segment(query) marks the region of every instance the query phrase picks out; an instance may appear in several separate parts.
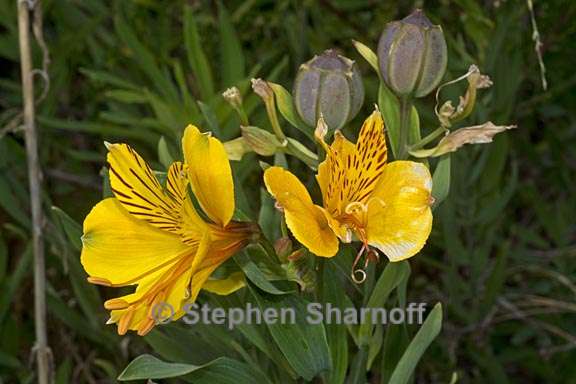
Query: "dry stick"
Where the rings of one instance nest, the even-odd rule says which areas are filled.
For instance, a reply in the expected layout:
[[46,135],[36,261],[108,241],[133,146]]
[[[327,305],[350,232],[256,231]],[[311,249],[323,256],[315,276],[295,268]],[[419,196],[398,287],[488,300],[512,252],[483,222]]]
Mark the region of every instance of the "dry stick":
[[546,69],[545,65],[543,61],[542,48],[542,43],[536,20],[533,4],[533,0],[526,0],[528,9],[530,14],[531,23],[533,31],[532,38],[535,44],[534,49],[537,56],[539,66],[540,70],[541,80],[544,91],[548,88],[546,76]]
[[35,308],[35,325],[36,339],[35,352],[37,360],[38,376],[38,383],[47,384],[51,383],[50,360],[50,352],[47,342],[46,319],[46,304],[45,293],[46,289],[45,264],[43,237],[43,216],[41,202],[41,178],[38,154],[38,145],[35,124],[35,112],[32,64],[30,45],[30,8],[34,3],[21,0],[17,0],[18,9],[19,42],[21,61],[22,91],[23,91],[25,136],[32,217],[32,226],[34,258],[34,286]]

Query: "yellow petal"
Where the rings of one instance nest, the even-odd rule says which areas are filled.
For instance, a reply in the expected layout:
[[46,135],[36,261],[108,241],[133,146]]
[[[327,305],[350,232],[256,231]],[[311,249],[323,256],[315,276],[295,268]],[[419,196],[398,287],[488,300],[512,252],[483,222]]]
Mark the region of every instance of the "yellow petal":
[[[177,265],[154,272],[146,277],[139,283],[135,292],[113,300],[121,300],[131,304],[126,308],[111,311],[111,323],[118,323],[118,334],[124,334],[128,330],[138,331],[139,335],[145,334],[159,321],[169,320],[168,317],[175,321],[183,311],[183,306],[188,297],[188,286],[192,271],[184,265],[176,272]],[[155,296],[158,287],[163,287],[163,291]]]
[[392,261],[399,261],[411,257],[422,249],[430,233],[432,225],[431,198],[432,179],[429,171],[423,164],[409,161],[395,161],[384,166],[384,171],[368,203],[368,211],[366,229],[369,244],[379,249]]
[[[254,224],[232,221],[226,228],[222,228],[212,225],[210,230],[200,244],[197,254],[192,263],[192,276],[190,286],[190,301],[194,301],[199,291],[207,286],[209,288],[218,288],[207,281],[210,275],[223,263],[243,248],[250,240],[254,234],[255,228]],[[220,287],[221,291],[230,290],[234,287],[230,286],[226,287]]]
[[245,280],[243,272],[236,272],[231,274],[225,279],[210,279],[205,282],[202,289],[219,295],[227,295],[232,293],[244,287],[245,285]]
[[387,150],[384,132],[384,124],[380,112],[376,110],[367,118],[362,127],[356,145],[348,141],[339,131],[335,132],[335,138],[328,150],[326,160],[320,165],[317,178],[323,194],[324,205],[330,214],[337,216],[343,213],[349,203],[358,202],[364,203],[368,200],[380,177],[387,159]]
[[284,209],[286,223],[297,240],[305,246],[313,253],[319,256],[328,257],[334,256],[338,249],[338,241],[336,236],[330,227],[322,208],[314,205],[307,190],[297,178],[291,173],[279,167],[269,167],[264,174],[264,180],[268,190],[275,198],[280,206]]
[[334,140],[331,146],[327,148],[328,152],[325,160],[319,166],[316,178],[322,192],[323,200],[323,204],[330,214],[334,214],[338,212],[343,196],[340,191],[344,188],[343,179],[347,170],[346,159],[353,156],[356,147],[339,132],[341,131],[336,131],[334,135]]
[[[168,172],[166,192],[162,187],[150,167],[135,150],[125,144],[106,144],[109,151],[107,158],[109,166],[109,174],[111,187],[115,196],[128,212],[138,218],[160,229],[175,233],[182,233],[182,226],[186,226],[186,232],[202,232],[205,226],[188,199],[186,191],[188,181],[182,163],[178,162],[173,163]],[[186,210],[186,215],[181,214]]]
[[188,245],[183,242],[180,236],[159,229],[142,220],[137,219],[128,213],[116,198],[108,198],[97,204],[88,215],[84,222],[84,233],[82,239],[83,245],[81,257],[82,264],[89,275],[107,280],[112,284],[134,283],[154,271],[171,264],[184,255],[194,250],[194,246]]
[[185,159],[188,169],[188,175],[193,192],[201,206],[210,219],[224,227],[231,219],[234,212],[234,193],[231,169],[223,144],[215,138],[200,132],[195,126],[189,125],[185,130],[182,142]]

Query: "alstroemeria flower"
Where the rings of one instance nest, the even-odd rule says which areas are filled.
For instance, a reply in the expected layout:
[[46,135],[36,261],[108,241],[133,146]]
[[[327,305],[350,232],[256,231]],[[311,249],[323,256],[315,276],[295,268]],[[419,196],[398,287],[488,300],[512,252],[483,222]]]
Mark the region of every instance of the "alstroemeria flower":
[[[129,330],[136,330],[140,336],[150,331],[155,324],[155,314],[150,312],[160,303],[166,303],[174,309],[174,318],[182,316],[184,303],[194,302],[201,288],[224,294],[244,284],[242,279],[217,281],[208,279],[215,269],[249,242],[256,231],[255,224],[231,221],[234,210],[234,193],[231,169],[222,143],[214,138],[202,133],[195,126],[187,126],[182,141],[185,163],[175,162],[169,167],[165,188],[161,185],[148,164],[127,144],[107,144],[110,184],[115,197],[106,199],[97,204],[85,219],[81,261],[92,283],[115,287],[137,285],[133,293],[107,301],[104,306],[111,311],[110,323],[118,323],[118,334],[124,334]],[[205,215],[201,216],[197,211],[188,193],[188,184]]]
[[305,187],[292,173],[279,167],[270,167],[265,171],[264,178],[268,190],[275,198],[285,214],[286,223],[296,239],[317,256],[332,257],[337,253],[339,246],[338,238],[347,244],[356,238],[364,244],[356,260],[355,265],[363,252],[368,252],[367,260],[377,255],[370,247],[378,249],[392,261],[398,261],[411,257],[421,250],[430,233],[432,224],[431,198],[432,178],[425,164],[409,161],[395,161],[388,163],[383,121],[379,111],[375,111],[363,124],[356,144],[351,143],[339,131],[335,132],[334,142],[329,147],[324,141],[323,134],[317,133],[317,137],[326,150],[326,159],[319,166],[316,178],[322,192],[323,206],[315,205]]

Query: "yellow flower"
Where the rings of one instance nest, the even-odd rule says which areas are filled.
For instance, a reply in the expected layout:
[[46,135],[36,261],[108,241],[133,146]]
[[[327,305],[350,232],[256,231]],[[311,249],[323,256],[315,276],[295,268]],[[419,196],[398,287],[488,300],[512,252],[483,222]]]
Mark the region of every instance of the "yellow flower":
[[356,258],[355,265],[364,251],[368,253],[367,261],[378,255],[370,247],[378,249],[392,261],[398,261],[411,257],[421,250],[431,232],[432,216],[430,205],[433,200],[431,196],[432,181],[428,168],[422,164],[410,161],[394,161],[387,164],[387,149],[384,134],[384,125],[380,112],[376,110],[363,124],[356,144],[351,143],[339,131],[335,132],[334,141],[330,147],[324,142],[321,124],[316,135],[326,151],[326,159],[319,166],[316,178],[322,192],[323,206],[315,205],[305,187],[292,173],[279,167],[268,168],[264,175],[265,184],[285,214],[286,223],[297,240],[318,256],[331,257],[338,253],[339,239],[346,244],[357,238],[364,245]]
[[[167,303],[175,310],[174,319],[182,315],[184,304],[195,300],[201,288],[224,295],[243,285],[243,278],[235,273],[229,280],[208,280],[215,269],[249,242],[256,231],[255,224],[230,221],[234,211],[234,193],[231,169],[222,143],[214,138],[202,133],[194,126],[187,126],[182,141],[185,163],[175,162],[169,168],[165,188],[160,184],[150,167],[132,148],[125,144],[107,144],[110,182],[115,197],[103,200],[94,207],[84,221],[81,261],[92,283],[115,287],[131,285],[137,286],[133,293],[107,301],[104,306],[111,311],[110,322],[118,324],[118,334],[124,334],[129,330],[136,330],[140,336],[150,331],[155,324],[153,310],[158,303]],[[189,185],[206,218],[198,213],[187,191]]]

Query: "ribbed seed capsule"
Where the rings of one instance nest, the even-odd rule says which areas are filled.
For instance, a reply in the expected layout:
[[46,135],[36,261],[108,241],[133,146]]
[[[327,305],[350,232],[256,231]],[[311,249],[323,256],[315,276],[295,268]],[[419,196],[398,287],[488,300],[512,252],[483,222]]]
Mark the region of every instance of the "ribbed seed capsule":
[[301,65],[294,84],[294,100],[297,111],[304,122],[311,127],[315,127],[318,120],[322,114],[328,126],[332,130],[341,128],[359,112],[364,99],[364,89],[360,73],[352,60],[340,55],[334,50],[327,50],[322,54]]
[[416,10],[410,15],[399,21],[394,21],[387,24],[381,36],[378,46],[378,58],[381,75],[387,86],[399,96],[412,95],[416,97],[422,97],[428,94],[437,86],[444,74],[447,62],[447,48],[442,29],[439,25],[433,25],[421,10]]

